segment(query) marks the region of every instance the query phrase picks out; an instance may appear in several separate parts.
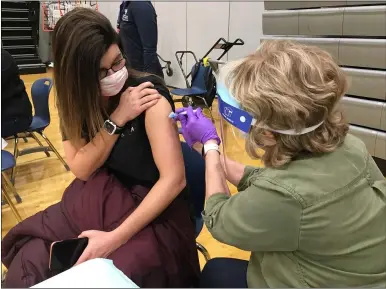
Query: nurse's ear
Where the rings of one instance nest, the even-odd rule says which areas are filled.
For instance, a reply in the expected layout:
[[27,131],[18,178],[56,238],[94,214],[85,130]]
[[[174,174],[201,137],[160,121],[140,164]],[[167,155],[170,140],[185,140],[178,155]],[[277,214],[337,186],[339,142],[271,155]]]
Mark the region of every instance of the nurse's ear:
[[264,146],[272,146],[276,145],[277,142],[276,141],[275,137],[270,131],[266,130],[264,130],[263,134],[264,138],[263,143],[264,141]]

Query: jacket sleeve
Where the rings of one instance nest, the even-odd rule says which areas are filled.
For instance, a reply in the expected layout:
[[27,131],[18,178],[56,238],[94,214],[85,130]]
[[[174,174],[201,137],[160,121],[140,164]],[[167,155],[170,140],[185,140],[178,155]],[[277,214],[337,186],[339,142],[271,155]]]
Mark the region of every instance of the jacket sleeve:
[[270,179],[259,178],[254,180],[248,187],[233,196],[229,197],[224,194],[218,194],[214,195],[208,199],[203,213],[203,217],[206,225],[213,237],[221,242],[249,251],[295,251],[298,247],[298,243],[302,208],[300,204],[288,190],[280,186]]
[[238,185],[238,191],[242,191],[244,190],[251,185],[252,177],[258,173],[261,168],[259,168],[251,166],[246,166],[244,170],[244,174]]
[[152,67],[158,63],[157,48],[158,37],[157,24],[157,17],[154,8],[150,2],[146,1],[134,1],[130,4],[133,17],[136,24],[142,45],[143,49],[144,61],[144,72],[151,72],[158,70]]

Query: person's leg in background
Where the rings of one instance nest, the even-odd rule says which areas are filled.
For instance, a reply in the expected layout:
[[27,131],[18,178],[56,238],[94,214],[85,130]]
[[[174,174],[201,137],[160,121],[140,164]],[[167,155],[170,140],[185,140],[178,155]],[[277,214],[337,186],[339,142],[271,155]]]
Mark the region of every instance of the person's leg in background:
[[205,266],[201,274],[200,281],[200,288],[247,288],[247,273],[248,261],[236,259],[228,258],[215,258],[208,261]]

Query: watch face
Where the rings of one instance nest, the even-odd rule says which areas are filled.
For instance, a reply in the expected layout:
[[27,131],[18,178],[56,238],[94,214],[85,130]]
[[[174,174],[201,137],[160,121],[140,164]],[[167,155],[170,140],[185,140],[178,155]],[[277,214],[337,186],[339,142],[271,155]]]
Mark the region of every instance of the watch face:
[[113,134],[114,133],[116,128],[111,122],[107,121],[104,123],[104,127],[106,131],[110,134]]

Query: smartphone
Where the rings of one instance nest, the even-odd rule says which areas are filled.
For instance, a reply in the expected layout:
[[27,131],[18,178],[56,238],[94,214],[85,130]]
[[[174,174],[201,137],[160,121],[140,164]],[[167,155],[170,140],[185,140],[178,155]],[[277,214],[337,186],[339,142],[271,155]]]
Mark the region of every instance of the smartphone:
[[77,261],[84,251],[88,244],[88,238],[78,238],[76,239],[71,239],[62,241],[54,242],[51,245],[50,253],[49,268],[53,273],[57,274],[69,269],[74,266]]

